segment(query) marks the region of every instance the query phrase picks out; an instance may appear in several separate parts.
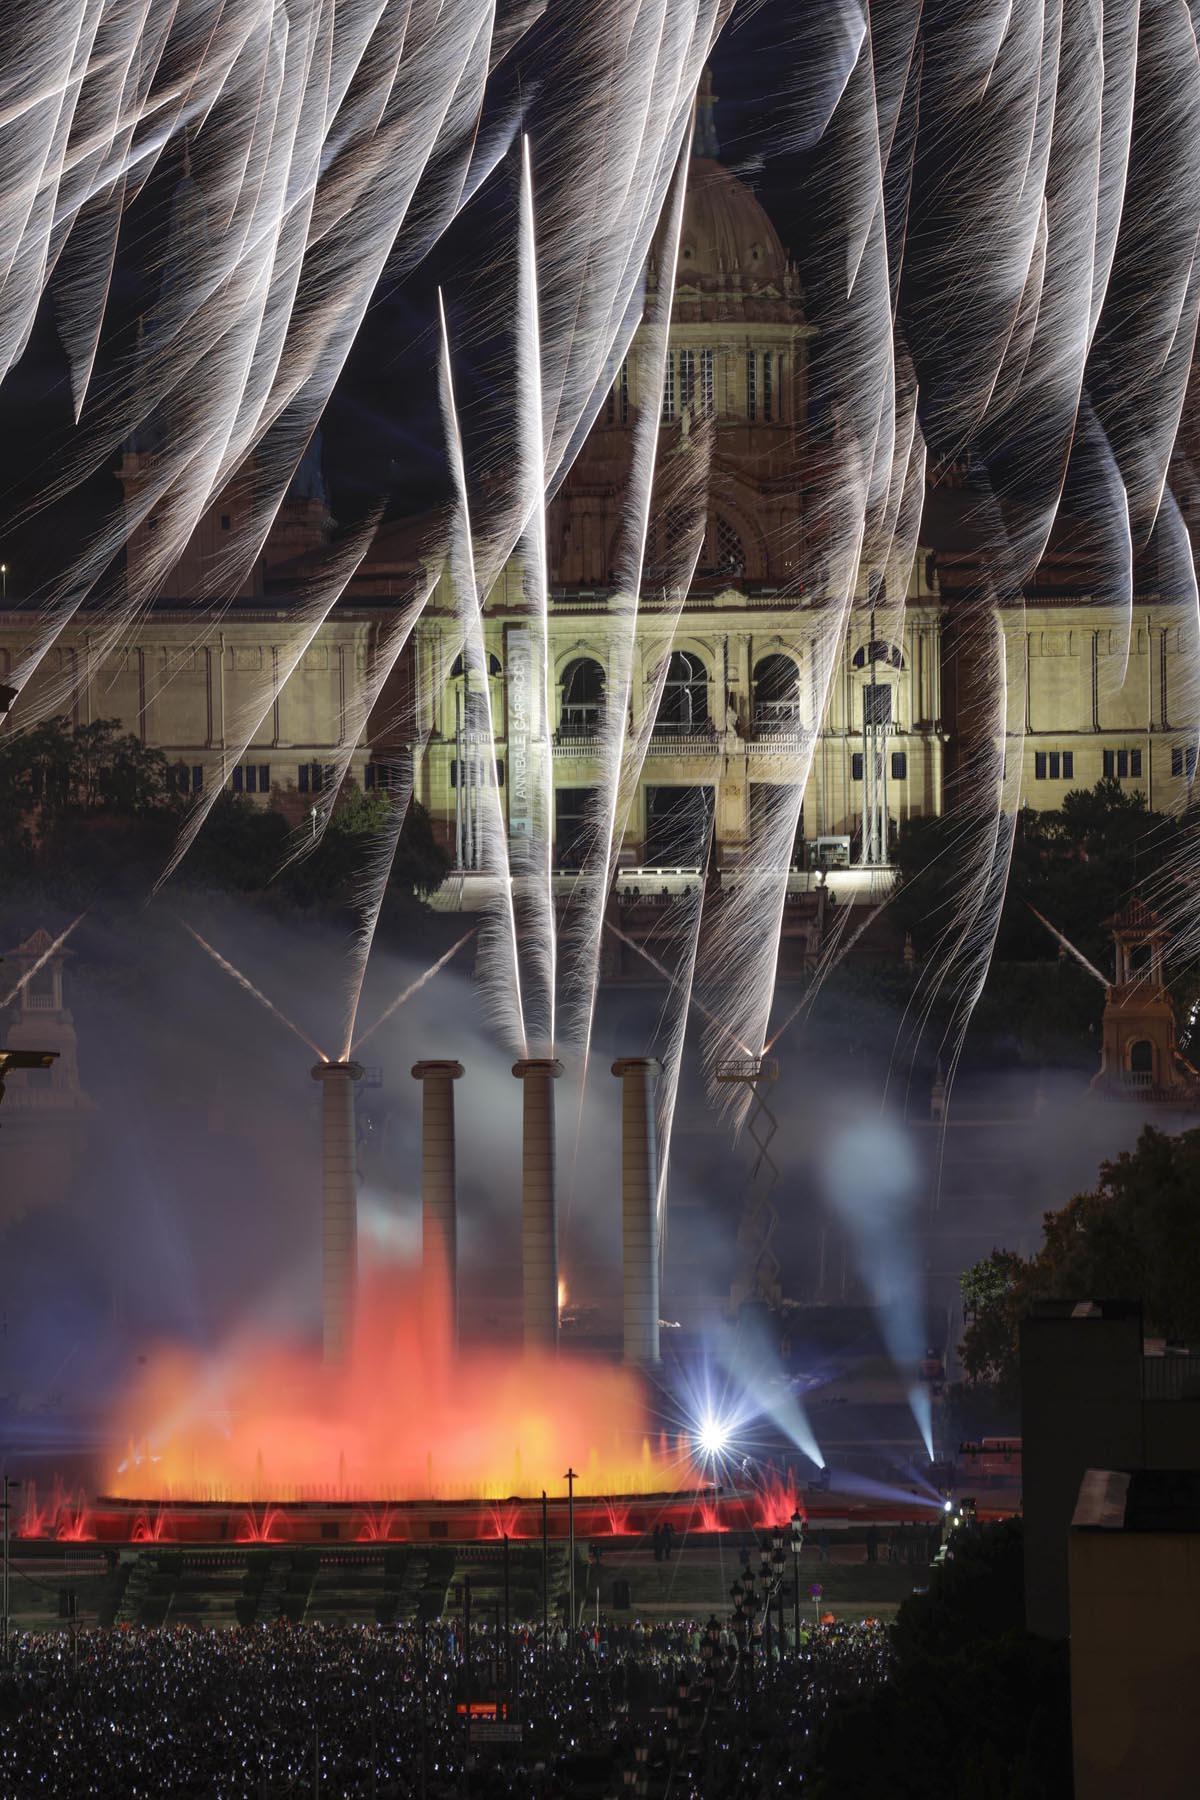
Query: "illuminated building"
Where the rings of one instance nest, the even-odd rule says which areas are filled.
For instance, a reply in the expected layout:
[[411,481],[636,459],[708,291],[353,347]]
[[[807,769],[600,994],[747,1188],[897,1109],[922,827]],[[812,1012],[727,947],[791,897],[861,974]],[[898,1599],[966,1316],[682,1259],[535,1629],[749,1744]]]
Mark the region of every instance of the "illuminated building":
[[[674,526],[670,507],[653,517],[642,584],[632,702],[636,717],[662,656],[671,660],[619,859],[628,886],[700,865],[712,810],[717,867],[734,869],[747,850],[755,814],[794,773],[800,748],[816,735],[795,856],[794,889],[807,892],[820,865],[833,870],[846,897],[884,886],[894,832],[911,819],[940,814],[968,735],[952,622],[974,572],[971,553],[919,550],[908,580],[902,628],[880,636],[866,594],[896,595],[901,570],[861,570],[848,632],[822,711],[814,670],[821,555],[805,505],[805,467],[830,450],[808,416],[809,361],[821,352],[788,251],[752,190],[719,162],[709,95],[701,97],[679,256],[666,376],[660,391],[639,332],[548,515],[555,867],[570,872],[598,771],[594,745],[612,660],[614,563],[634,420],[647,404],[660,412],[659,470],[694,453],[699,433],[713,436],[702,541],[681,616],[665,586]],[[195,598],[218,589],[223,545],[241,517],[237,497],[218,498],[131,644],[97,660],[86,610],[63,633],[29,690],[70,682],[78,721],[115,716],[170,758],[176,784],[190,793],[218,778],[232,721],[270,687],[294,632],[296,584],[334,528],[314,440],[259,561],[216,627],[198,637]],[[1136,595],[1130,636],[1079,588],[1080,568],[1062,557],[1048,562],[1024,607],[1002,613],[1010,675],[1024,687],[1024,798],[1032,807],[1058,807],[1068,791],[1110,777],[1164,809],[1185,798],[1195,771],[1185,605],[1172,595]],[[345,595],[278,694],[228,783],[235,792],[303,817],[345,740],[350,699],[371,668],[385,627],[417,576],[418,537],[409,525],[384,526]],[[421,744],[415,788],[463,879],[445,903],[473,907],[480,841],[472,827],[477,697],[465,691],[452,594],[443,574],[352,758],[351,778],[368,787],[386,784]],[[499,780],[506,783],[536,720],[514,716],[530,608],[520,561],[510,560],[485,605],[485,632]],[[0,618],[0,679],[18,664],[35,622],[14,599]],[[203,230],[203,203],[188,172],[177,205],[180,230]],[[137,496],[146,448],[127,443],[119,473],[131,505]],[[153,553],[153,516],[131,530],[130,559]],[[511,782],[502,797],[513,833]]]

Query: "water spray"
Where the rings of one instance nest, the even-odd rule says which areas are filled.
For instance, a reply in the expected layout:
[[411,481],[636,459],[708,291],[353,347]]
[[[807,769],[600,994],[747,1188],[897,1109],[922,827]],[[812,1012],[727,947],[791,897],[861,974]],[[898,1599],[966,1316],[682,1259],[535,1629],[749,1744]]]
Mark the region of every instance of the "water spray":
[[214,961],[225,972],[241,987],[250,994],[273,1016],[319,1057],[323,1063],[329,1063],[331,1059],[314,1040],[259,989],[248,977],[225,957],[192,926],[181,918],[176,919],[182,927]]

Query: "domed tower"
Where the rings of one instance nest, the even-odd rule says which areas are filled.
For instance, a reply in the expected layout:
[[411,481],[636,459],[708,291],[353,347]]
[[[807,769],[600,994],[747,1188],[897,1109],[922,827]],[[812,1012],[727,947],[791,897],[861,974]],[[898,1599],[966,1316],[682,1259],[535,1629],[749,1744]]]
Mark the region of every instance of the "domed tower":
[[[694,586],[712,591],[781,586],[795,578],[800,562],[800,467],[807,403],[806,358],[811,329],[805,322],[799,278],[776,229],[751,189],[718,160],[711,80],[706,73],[700,90],[678,257],[668,356],[661,387],[641,332],[636,335],[598,419],[550,517],[551,584],[560,589],[609,587],[629,456],[629,427],[642,405],[656,406],[663,431],[659,457],[702,422],[711,421],[715,433],[709,483],[709,511]],[[666,561],[669,508],[647,543],[647,571]],[[647,272],[648,292],[654,294],[662,277],[659,238]]]
[[22,982],[8,1010],[4,1040],[5,1050],[49,1052],[53,1059],[46,1068],[18,1068],[7,1074],[5,1099],[0,1128],[0,1229],[33,1208],[64,1202],[85,1149],[85,1131],[95,1106],[82,1088],[78,1069],[76,1032],[71,1012],[64,1001],[64,972],[72,952],[63,946],[56,950],[50,934],[40,927],[21,945],[4,953],[5,975],[11,969]]
[[1102,1026],[1102,1066],[1092,1085],[1116,1096],[1138,1099],[1146,1103],[1184,1105],[1193,1110],[1200,1101],[1200,1078],[1177,1049],[1174,1007],[1165,973],[1167,932],[1157,914],[1135,895],[1123,910],[1109,921],[1115,948],[1115,979],[1107,989]]

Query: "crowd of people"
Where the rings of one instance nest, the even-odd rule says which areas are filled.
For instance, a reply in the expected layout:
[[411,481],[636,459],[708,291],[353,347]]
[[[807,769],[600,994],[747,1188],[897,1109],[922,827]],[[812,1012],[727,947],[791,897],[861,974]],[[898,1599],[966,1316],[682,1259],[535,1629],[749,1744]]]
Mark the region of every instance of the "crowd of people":
[[0,1677],[0,1793],[8,1800],[35,1796],[182,1797],[240,1800],[311,1794],[330,1800],[372,1795],[418,1800],[601,1797],[619,1794],[671,1795],[673,1800],[748,1800],[749,1795],[800,1793],[812,1731],[836,1698],[860,1695],[886,1678],[887,1635],[876,1623],[826,1624],[741,1641],[715,1620],[678,1619],[555,1632],[548,1643],[524,1627],[508,1635],[477,1623],[467,1643],[461,1621],[437,1620],[422,1627],[274,1626],[235,1632],[187,1627],[17,1637]]

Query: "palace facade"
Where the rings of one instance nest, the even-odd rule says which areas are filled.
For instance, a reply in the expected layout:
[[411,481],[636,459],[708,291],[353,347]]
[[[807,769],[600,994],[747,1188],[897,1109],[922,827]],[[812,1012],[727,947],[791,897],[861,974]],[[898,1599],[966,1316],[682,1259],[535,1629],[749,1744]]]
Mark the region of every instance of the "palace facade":
[[[886,871],[895,832],[909,820],[941,813],[964,734],[954,649],[955,558],[919,551],[900,608],[895,570],[883,626],[867,604],[865,574],[822,712],[813,673],[819,609],[806,603],[802,581],[808,538],[803,473],[808,454],[808,367],[815,343],[795,268],[755,194],[717,160],[710,105],[702,104],[676,280],[666,383],[650,393],[637,337],[549,516],[556,867],[571,870],[596,773],[596,734],[612,660],[611,594],[633,419],[646,404],[660,410],[660,465],[702,431],[711,441],[707,521],[682,612],[656,578],[669,560],[670,508],[652,523],[638,623],[633,718],[668,658],[662,695],[620,856],[631,877],[696,869],[713,817],[717,865],[733,869],[748,845],[755,814],[812,754],[794,860],[800,885],[814,868]],[[95,664],[86,612],[63,635],[28,690],[35,701],[44,683],[71,684],[77,720],[116,717],[169,758],[179,787],[195,792],[220,777],[234,724],[278,678],[295,638],[295,580],[333,532],[316,446],[302,467],[263,556],[235,602],[198,643],[195,599],[235,523],[232,500],[216,503],[131,646]],[[1194,606],[1170,596],[1140,595],[1129,637],[1085,593],[1039,591],[1037,600],[1001,615],[1011,677],[1025,689],[1023,788],[1029,805],[1056,808],[1069,790],[1110,776],[1164,809],[1184,801],[1195,773]],[[369,676],[397,606],[415,582],[411,532],[385,527],[344,596],[279,690],[228,785],[298,816],[313,803],[354,726],[354,696]],[[466,693],[452,595],[441,577],[352,754],[351,777],[367,788],[389,784],[399,760],[416,755],[416,790],[464,875],[479,861],[470,797],[472,695]],[[484,616],[491,705],[501,783],[531,722],[514,716],[514,689],[525,682],[530,603],[515,559],[491,593]],[[21,660],[37,621],[11,598],[0,616],[0,682]],[[136,493],[142,456],[132,442],[119,471],[128,495]],[[146,551],[153,517],[130,534],[130,557]]]

